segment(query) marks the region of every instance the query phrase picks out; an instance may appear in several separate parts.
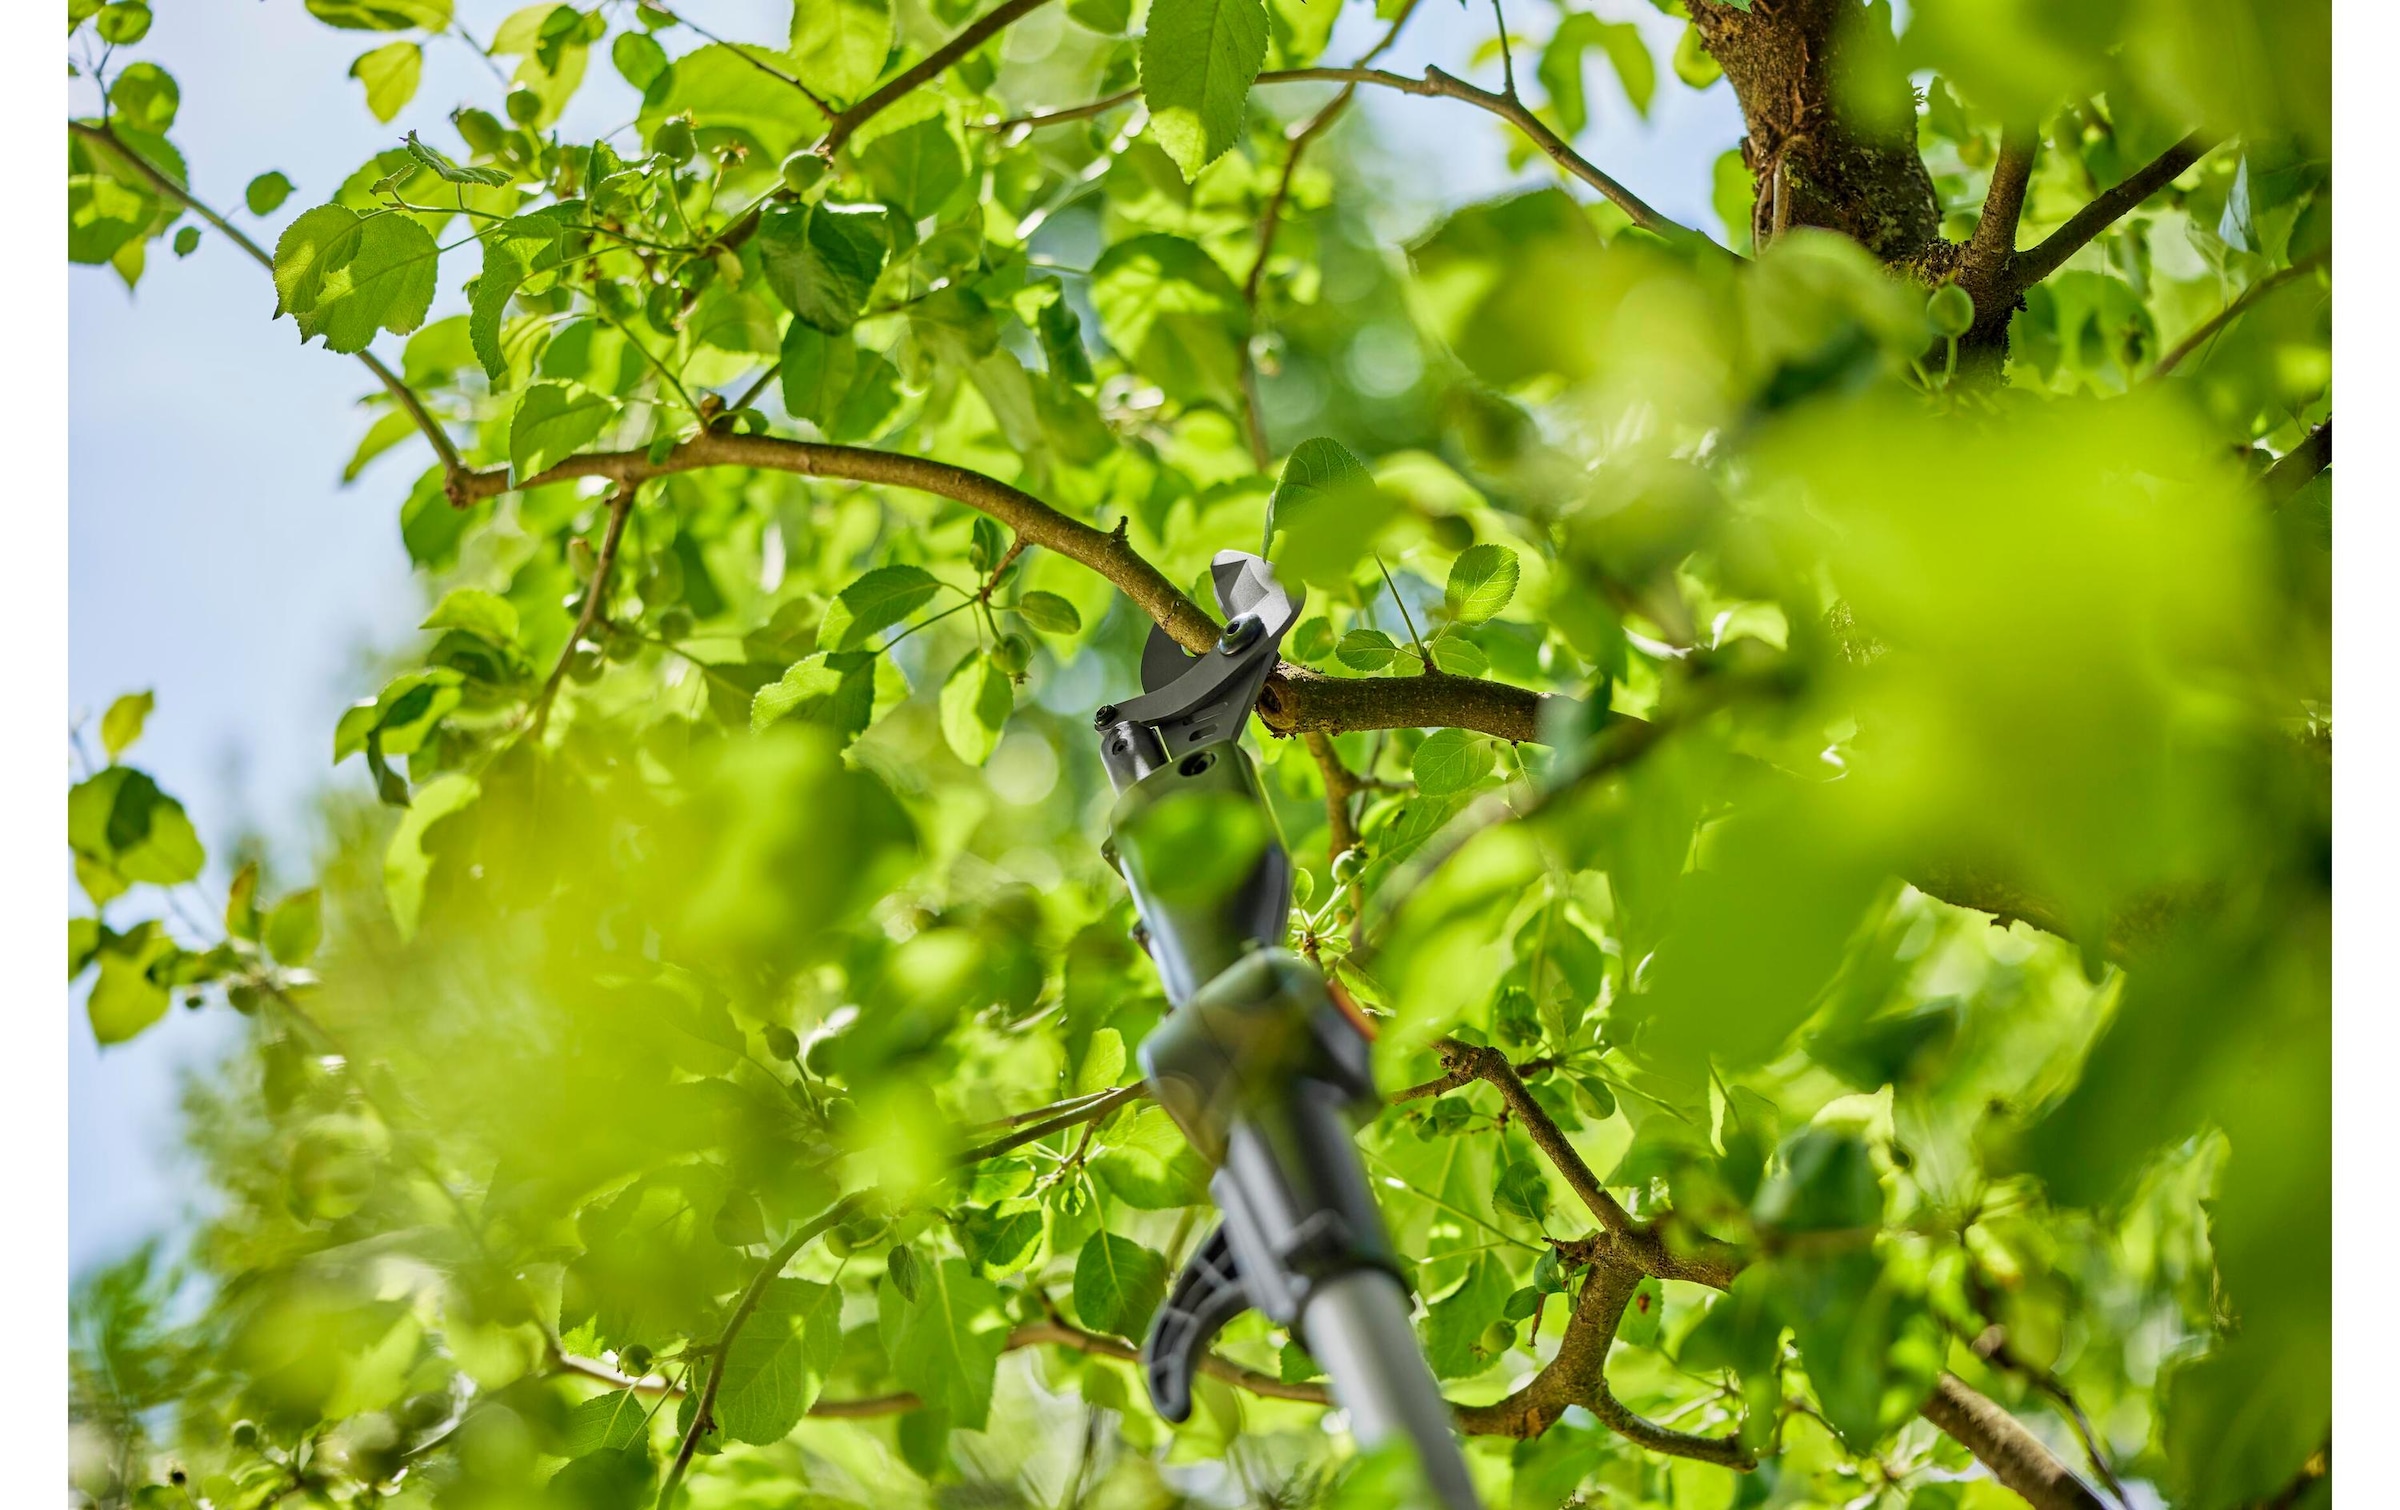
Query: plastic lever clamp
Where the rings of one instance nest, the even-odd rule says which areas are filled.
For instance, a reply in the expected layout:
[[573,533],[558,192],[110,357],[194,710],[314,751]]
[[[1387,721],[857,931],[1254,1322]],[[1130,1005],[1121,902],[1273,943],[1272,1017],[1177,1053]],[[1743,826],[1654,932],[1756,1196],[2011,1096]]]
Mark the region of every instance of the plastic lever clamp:
[[1211,1342],[1225,1326],[1252,1306],[1224,1226],[1220,1225],[1207,1237],[1182,1268],[1143,1343],[1142,1360],[1151,1400],[1162,1418],[1180,1425],[1192,1414],[1194,1377]]

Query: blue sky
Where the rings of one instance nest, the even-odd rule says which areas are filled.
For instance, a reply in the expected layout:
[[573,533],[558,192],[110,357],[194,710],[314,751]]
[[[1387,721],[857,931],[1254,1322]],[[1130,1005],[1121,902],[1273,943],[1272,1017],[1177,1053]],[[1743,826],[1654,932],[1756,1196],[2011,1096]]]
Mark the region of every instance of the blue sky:
[[[397,534],[397,503],[424,457],[421,445],[399,447],[345,489],[338,478],[362,428],[358,403],[373,381],[356,362],[300,345],[291,324],[272,321],[273,291],[262,270],[212,232],[188,260],[154,246],[149,270],[131,297],[109,269],[70,269],[70,713],[94,716],[120,691],[154,688],[159,704],[134,759],[184,800],[214,850],[248,827],[265,831],[295,873],[307,864],[311,796],[337,777],[326,764],[334,718],[366,690],[368,656],[405,638],[423,609]],[[195,191],[263,240],[408,128],[449,144],[448,110],[470,99],[491,107],[496,88],[483,63],[455,43],[430,47],[417,100],[389,127],[373,121],[346,70],[352,57],[385,39],[322,27],[294,0],[182,0],[161,8],[142,53],[175,73],[184,94],[174,137],[189,161]],[[180,1224],[196,1194],[174,1151],[177,1076],[219,1055],[238,1025],[220,1013],[175,1013],[136,1042],[100,1052],[70,993],[70,1260],[78,1268]],[[1664,67],[1680,25],[1639,0],[1598,7],[1644,26],[1661,66],[1652,119],[1638,120],[1595,53],[1586,72],[1594,117],[1580,148],[1669,216],[1712,228],[1710,166],[1741,132],[1728,89],[1685,90]],[[1541,159],[1511,174],[1504,126],[1459,104],[1365,91],[1360,117],[1427,210],[1551,176]],[[1409,74],[1435,61],[1455,71],[1491,33],[1490,11],[1430,0],[1383,66]],[[770,0],[691,0],[683,9],[719,35],[768,41],[786,26],[791,7]],[[601,62],[567,123],[570,133],[606,130],[632,115],[632,96]],[[263,225],[238,209],[245,182],[272,167],[298,185],[292,200]],[[1349,6],[1328,56],[1352,56],[1382,31],[1366,5]],[[514,6],[461,0],[457,13],[482,37]],[[91,111],[89,84],[76,81],[75,111]]]

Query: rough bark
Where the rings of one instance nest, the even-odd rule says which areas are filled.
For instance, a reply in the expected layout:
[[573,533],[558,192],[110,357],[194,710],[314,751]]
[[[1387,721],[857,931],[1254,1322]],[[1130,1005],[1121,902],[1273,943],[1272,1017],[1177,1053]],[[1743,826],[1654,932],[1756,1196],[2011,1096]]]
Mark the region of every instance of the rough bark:
[[1692,0],[1690,12],[1704,44],[1732,83],[1749,131],[1741,146],[1757,187],[1753,240],[1762,247],[1791,226],[1812,226],[1843,232],[1887,263],[1903,262],[1940,240],[1941,204],[1916,148],[1914,100],[1896,63],[1888,18],[1848,0],[1757,0],[1747,12],[1717,0]]

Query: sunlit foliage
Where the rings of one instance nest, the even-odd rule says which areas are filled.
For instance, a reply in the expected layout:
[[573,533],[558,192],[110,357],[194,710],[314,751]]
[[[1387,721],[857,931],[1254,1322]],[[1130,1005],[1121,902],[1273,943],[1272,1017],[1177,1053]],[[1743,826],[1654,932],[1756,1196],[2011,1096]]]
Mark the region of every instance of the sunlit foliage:
[[[1110,800],[1088,719],[1132,687],[1151,622],[1205,644],[1212,553],[1261,545],[1311,597],[1255,734],[1282,834],[1305,868],[1291,939],[1375,1015],[1387,1107],[1360,1139],[1421,1301],[1421,1334],[1492,1505],[2006,1505],[1993,1430],[1944,1413],[1960,1390],[2091,1491],[2211,1508],[2329,1489],[2330,210],[2325,7],[2249,0],[2012,6],[1698,0],[1671,55],[1609,8],[1515,7],[1505,85],[1328,70],[1337,0],[799,1],[789,35],[723,40],[657,5],[535,3],[470,38],[445,0],[307,0],[318,20],[358,33],[360,104],[408,133],[338,186],[259,169],[240,206],[194,202],[173,137],[182,86],[151,53],[141,0],[70,0],[69,255],[136,283],[202,246],[259,260],[260,300],[331,381],[375,369],[352,477],[387,450],[426,464],[406,490],[371,483],[426,587],[425,627],[327,735],[339,789],[316,874],[210,864],[185,810],[135,766],[146,693],[78,736],[70,965],[101,1043],[133,1040],[177,1003],[247,1015],[244,1047],[188,1108],[216,1201],[175,1276],[147,1251],[76,1293],[74,1491],[95,1505],[1379,1504],[1299,1343],[1247,1317],[1185,1427],[1156,1418],[1128,1361],[1171,1271],[1207,1229],[1205,1175],[1131,1062],[1165,1005],[1101,846]],[[1724,242],[1665,222],[1580,155],[1590,91],[1706,88],[1727,73],[1752,127],[1714,176]],[[1383,164],[1340,90],[1408,88],[1463,130],[1514,130],[1563,174],[1388,243]],[[414,98],[428,48],[475,48],[506,78],[435,126]],[[1175,883],[1205,890],[1263,836],[1193,821]],[[1837,137],[1906,167],[1887,199],[1809,155]],[[557,128],[577,91],[608,87],[638,118],[599,141]],[[1817,107],[1813,140],[1771,139],[1766,76]],[[1781,26],[1840,44],[1775,75]],[[1606,1382],[1572,1382],[1562,1343],[1597,1338]],[[1636,1262],[1603,1231],[1612,1204],[1657,1245]],[[1414,0],[1383,0],[1360,50],[1407,23]]]

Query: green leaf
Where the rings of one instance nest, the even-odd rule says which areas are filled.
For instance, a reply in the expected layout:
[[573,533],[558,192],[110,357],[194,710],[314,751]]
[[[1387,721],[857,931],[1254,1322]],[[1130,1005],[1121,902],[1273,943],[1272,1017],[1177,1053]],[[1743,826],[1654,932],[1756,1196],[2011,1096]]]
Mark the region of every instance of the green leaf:
[[475,588],[455,588],[446,593],[419,627],[426,630],[461,629],[499,646],[511,645],[515,641],[519,623],[517,607],[495,593]]
[[429,232],[412,216],[389,211],[363,217],[341,205],[324,205],[303,213],[279,237],[274,258],[274,277],[279,297],[277,314],[293,314],[305,342],[322,335],[329,349],[353,354],[364,350],[379,328],[403,335],[419,326],[431,305],[437,275],[438,249]]
[[121,695],[111,703],[100,722],[100,738],[109,760],[113,763],[138,740],[155,705],[154,693],[146,691]]
[[506,243],[494,238],[485,240],[482,270],[470,287],[469,333],[473,350],[488,379],[495,384],[504,384],[511,368],[500,342],[502,324],[509,300],[526,279],[527,269]]
[[142,61],[128,65],[109,85],[108,97],[113,118],[150,132],[163,133],[173,126],[179,108],[180,89],[173,77],[153,62]]
[[1881,1224],[1885,1198],[1870,1150],[1855,1134],[1824,1127],[1809,1127],[1794,1135],[1782,1150],[1776,1174],[1762,1187],[1754,1204],[1754,1216],[1763,1225],[1784,1233],[1799,1233],[1872,1229]]
[[940,722],[944,738],[954,753],[969,765],[981,766],[989,759],[1014,708],[1014,686],[1008,674],[986,652],[974,651],[960,661],[945,681],[939,697]]
[[946,121],[936,116],[879,136],[856,154],[877,196],[912,221],[934,214],[967,179],[967,162]]
[[424,848],[425,833],[436,823],[470,807],[481,795],[481,786],[473,777],[451,772],[425,783],[415,794],[387,846],[383,868],[385,891],[397,927],[404,939],[414,936],[434,858]]
[[948,1411],[954,1424],[962,1429],[982,1430],[988,1417],[997,1364],[1008,1334],[1004,1319],[998,1314],[999,1292],[990,1282],[975,1277],[962,1259],[947,1259],[924,1267],[916,1301],[906,1301],[893,1284],[881,1287],[881,1330],[896,1382],[934,1409]]
[[342,471],[342,480],[346,483],[353,481],[377,457],[411,435],[419,433],[413,417],[406,410],[394,408],[381,415],[362,437]]
[[841,1294],[836,1286],[795,1279],[773,1280],[727,1355],[715,1415],[720,1433],[729,1440],[764,1445],[787,1437],[806,1414],[839,1359]]
[[1012,606],[1030,628],[1049,634],[1070,634],[1080,631],[1082,624],[1079,612],[1070,601],[1055,593],[1037,590],[1021,594]]
[[1343,634],[1335,646],[1334,654],[1341,663],[1356,670],[1373,671],[1389,665],[1399,653],[1399,648],[1389,635],[1377,629],[1354,629]]
[[1664,1303],[1663,1287],[1655,1276],[1646,1276],[1637,1287],[1620,1323],[1617,1340],[1628,1345],[1645,1347],[1655,1345],[1658,1336]]
[[1504,1214],[1513,1216],[1538,1228],[1545,1222],[1549,1209],[1550,1191],[1542,1167],[1532,1159],[1520,1158],[1509,1163],[1496,1178],[1493,1190],[1494,1209]]
[[1137,1210],[1170,1210],[1207,1200],[1208,1170],[1170,1116],[1155,1106],[1143,1109],[1090,1164],[1096,1180],[1112,1197]]
[[1140,1339],[1165,1295],[1168,1275],[1165,1257],[1129,1239],[1104,1231],[1094,1234],[1083,1246],[1075,1267],[1073,1293],[1076,1312],[1086,1328]]
[[1490,670],[1490,660],[1480,646],[1458,634],[1444,633],[1433,640],[1428,649],[1436,667],[1447,674],[1465,677],[1479,677]]
[[206,855],[182,804],[161,791],[150,776],[129,766],[113,765],[70,789],[68,796],[68,838],[75,854],[111,870],[125,881],[170,886],[198,878]]
[[252,214],[262,217],[272,213],[285,202],[293,191],[293,185],[281,171],[269,171],[252,179],[245,188],[244,195],[245,204]]
[[1015,1197],[990,1206],[966,1207],[955,1230],[963,1251],[977,1274],[992,1280],[1020,1270],[1036,1260],[1046,1228],[1045,1208],[1039,1200]]
[[1501,611],[1512,598],[1520,579],[1520,564],[1515,552],[1504,546],[1486,543],[1468,547],[1452,565],[1445,588],[1445,603],[1454,620],[1467,624],[1485,623]]
[[544,1501],[565,1510],[643,1510],[651,1501],[655,1472],[646,1440],[621,1448],[604,1448],[566,1462],[550,1479]]
[[276,904],[266,917],[262,929],[262,940],[271,956],[279,963],[293,967],[304,966],[312,958],[321,940],[323,931],[321,897],[318,889],[310,888],[292,894]]
[[520,486],[589,444],[608,426],[618,412],[616,402],[603,395],[556,383],[538,383],[528,388],[517,406],[510,428],[510,453],[514,483]]
[[1076,1072],[1071,1094],[1078,1096],[1094,1094],[1114,1088],[1122,1078],[1127,1061],[1127,1052],[1122,1034],[1116,1028],[1104,1027],[1094,1032]]
[[617,36],[611,47],[611,60],[618,73],[637,91],[646,95],[667,73],[672,66],[663,47],[647,33],[626,30]]
[[568,1414],[563,1446],[566,1457],[579,1458],[599,1451],[625,1448],[647,1442],[648,1404],[632,1389],[618,1389],[579,1403]]
[[249,861],[240,867],[229,886],[225,915],[226,932],[230,937],[255,942],[259,936],[261,921],[257,908],[257,892],[259,881],[259,869],[256,861]]
[[[1707,89],[1723,76],[1722,68],[1707,50],[1697,26],[1688,23],[1672,56],[1671,66],[1678,78],[1692,89]],[[1747,10],[1746,0],[1742,0],[1735,8]],[[1728,0],[1728,4],[1735,4],[1737,0]]]
[[1396,501],[1381,491],[1363,464],[1337,441],[1319,436],[1302,442],[1288,457],[1268,505],[1269,556],[1282,572],[1319,587],[1337,588],[1347,583],[1350,574],[1396,509]]
[[369,110],[379,122],[391,122],[417,93],[422,69],[422,50],[416,42],[394,42],[360,55],[352,64],[348,74],[363,84]]
[[90,966],[105,935],[104,926],[97,917],[78,916],[69,918],[69,978],[72,982]]
[[452,0],[305,0],[308,12],[325,24],[341,29],[392,31],[419,29],[436,33],[449,27]]
[[1502,1320],[1508,1298],[1514,1289],[1504,1266],[1487,1254],[1478,1254],[1469,1266],[1466,1278],[1448,1294],[1430,1303],[1422,1332],[1427,1361],[1438,1379],[1466,1378],[1482,1372],[1495,1360],[1482,1347],[1485,1334],[1494,1322]]
[[1418,747],[1411,759],[1411,773],[1422,795],[1439,796],[1466,791],[1491,773],[1497,760],[1489,739],[1459,728],[1445,728],[1430,734]]
[[835,651],[861,648],[886,629],[902,622],[936,597],[942,584],[920,566],[897,564],[872,569],[843,588],[821,622],[818,633],[819,643]]
[[1054,379],[1075,386],[1091,385],[1097,378],[1082,339],[1079,316],[1065,298],[1062,290],[1039,309],[1036,316],[1037,330],[1049,372]]
[[864,93],[882,71],[892,40],[892,21],[886,0],[800,0],[794,11],[790,39],[792,57],[798,62],[798,74],[821,93],[845,103]]
[[920,1298],[922,1291],[922,1266],[913,1249],[904,1244],[895,1248],[888,1254],[886,1268],[891,1282],[907,1302],[914,1303]]
[[1214,400],[1230,406],[1239,405],[1248,319],[1246,304],[1231,277],[1195,243],[1174,236],[1150,233],[1116,243],[1095,263],[1090,294],[1107,341],[1172,398],[1187,403]]
[[1247,94],[1265,58],[1269,27],[1264,0],[1156,0],[1150,10],[1140,56],[1141,88],[1151,114],[1150,132],[1190,181],[1239,139]]
[[1582,132],[1589,119],[1582,75],[1585,50],[1596,45],[1607,55],[1636,113],[1646,118],[1656,85],[1656,65],[1637,27],[1631,22],[1607,22],[1587,12],[1574,12],[1563,17],[1541,55],[1536,72],[1549,93],[1561,135],[1571,141]]
[[181,952],[153,923],[145,923],[132,932],[103,944],[98,951],[99,972],[87,1002],[87,1012],[96,1040],[103,1046],[131,1040],[163,1016],[170,1002],[170,988],[158,978],[155,968]]
[[510,182],[511,174],[499,168],[458,164],[443,153],[419,140],[413,129],[404,136],[404,147],[410,157],[444,181],[456,185],[501,186]]
[[860,318],[888,254],[883,208],[821,204],[768,210],[761,218],[755,239],[766,284],[784,305],[809,325],[831,334],[846,331]]

